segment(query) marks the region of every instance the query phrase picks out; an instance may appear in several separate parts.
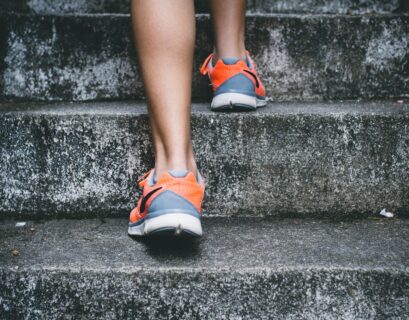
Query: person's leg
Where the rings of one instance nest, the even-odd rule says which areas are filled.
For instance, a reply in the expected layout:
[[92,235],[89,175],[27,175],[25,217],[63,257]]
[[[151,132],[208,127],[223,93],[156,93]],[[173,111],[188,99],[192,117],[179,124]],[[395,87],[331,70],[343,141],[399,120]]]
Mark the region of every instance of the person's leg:
[[155,168],[138,183],[143,188],[142,195],[135,208],[131,211],[128,227],[128,235],[139,236],[151,234],[201,236],[201,205],[204,194],[204,182],[196,170],[191,140],[190,123],[191,89],[195,25],[194,5],[193,0],[132,0],[132,18],[137,50],[148,103],[155,155]]
[[246,0],[210,0],[210,4],[215,38],[214,51],[205,61],[201,68],[202,75],[208,75],[213,89],[213,97],[211,105],[211,109],[215,111],[251,111],[266,104],[265,91],[264,87],[259,78],[252,60],[246,55],[245,44],[245,22]]
[[194,0],[170,0],[166,1],[160,0],[132,0],[132,20],[139,61],[148,102],[150,120],[153,138],[155,157],[155,170],[157,178],[164,172],[170,170],[187,170],[195,172],[196,170],[191,141],[190,124],[191,91],[192,71],[195,31]]
[[219,58],[231,58],[235,57],[244,60],[246,59],[245,46],[244,39],[245,41],[245,22],[246,0],[210,0],[210,4],[212,17],[212,22],[214,31],[215,47],[214,52],[216,61]]

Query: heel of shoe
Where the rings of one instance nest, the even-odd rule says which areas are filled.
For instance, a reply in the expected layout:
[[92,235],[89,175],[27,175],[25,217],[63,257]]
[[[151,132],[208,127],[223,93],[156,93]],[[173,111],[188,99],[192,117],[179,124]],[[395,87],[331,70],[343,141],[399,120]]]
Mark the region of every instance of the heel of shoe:
[[239,93],[232,92],[230,93],[224,93],[216,95],[213,99],[211,105],[211,109],[215,111],[252,111],[256,110],[257,106],[257,99],[255,96],[251,96]]
[[165,235],[183,236],[194,237],[201,237],[203,233],[200,219],[189,214],[180,212],[175,212],[173,213],[168,213],[157,216],[146,220],[144,230],[144,234],[149,235],[158,235],[156,236]]

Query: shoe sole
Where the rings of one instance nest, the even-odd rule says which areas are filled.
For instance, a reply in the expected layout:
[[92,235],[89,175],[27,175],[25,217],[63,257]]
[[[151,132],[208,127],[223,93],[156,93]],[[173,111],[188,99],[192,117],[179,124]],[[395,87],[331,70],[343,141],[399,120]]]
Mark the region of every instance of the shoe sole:
[[260,107],[266,106],[266,99],[261,99],[256,97],[238,93],[224,93],[218,95],[213,98],[211,105],[211,109],[214,111],[253,111]]
[[169,236],[192,237],[197,238],[203,235],[200,219],[185,213],[167,213],[154,218],[146,219],[142,224],[135,226],[128,226],[128,234],[131,236]]

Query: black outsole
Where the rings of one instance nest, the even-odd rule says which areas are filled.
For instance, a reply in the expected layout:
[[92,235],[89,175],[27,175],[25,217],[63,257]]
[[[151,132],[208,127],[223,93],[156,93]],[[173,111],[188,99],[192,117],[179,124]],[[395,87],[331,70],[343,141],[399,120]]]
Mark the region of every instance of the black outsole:
[[255,111],[257,110],[257,106],[256,108],[248,106],[249,105],[239,104],[228,104],[230,105],[222,106],[217,108],[213,108],[210,110],[217,112],[248,112]]

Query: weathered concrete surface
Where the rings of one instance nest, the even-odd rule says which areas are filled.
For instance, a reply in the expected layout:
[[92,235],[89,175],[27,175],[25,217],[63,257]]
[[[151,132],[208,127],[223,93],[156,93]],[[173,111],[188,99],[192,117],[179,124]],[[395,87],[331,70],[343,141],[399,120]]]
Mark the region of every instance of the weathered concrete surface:
[[[209,215],[236,216],[306,216],[331,217],[377,215],[383,207],[403,216],[409,214],[409,103],[366,103],[276,103],[252,114],[219,114],[209,112],[208,105],[194,104],[192,121],[194,145],[201,170],[207,181],[205,212]],[[127,215],[136,201],[138,193],[135,180],[153,165],[152,153],[146,110],[142,104],[130,102],[81,104],[1,104],[0,116],[0,212],[2,217],[25,216],[36,218],[52,215],[62,217]]]
[[[251,13],[327,13],[348,14],[384,13],[401,12],[405,8],[404,5],[405,0],[332,0],[328,1],[320,0],[248,0],[248,11]],[[130,0],[21,0],[17,1],[5,0],[0,0],[0,11],[29,12],[40,14],[92,13],[129,13],[130,4]],[[196,0],[196,12],[208,12],[208,1]]]
[[[343,319],[408,319],[409,311],[409,220],[384,220],[340,222],[305,220],[248,220],[204,219],[205,235],[201,242],[172,241],[167,240],[134,241],[126,235],[127,219],[116,220],[59,220],[42,223],[28,223],[26,228],[16,229],[13,221],[0,224],[0,311],[3,319],[102,319]],[[12,250],[18,250],[19,256],[12,256]]]
[[[394,13],[403,12],[407,11],[407,6],[405,6],[405,0],[323,0],[248,0],[248,12],[253,13],[301,13],[324,14],[349,14]],[[209,12],[208,1],[196,0],[196,7],[198,12]]]
[[[265,15],[249,17],[247,21],[247,46],[253,54],[269,96],[275,100],[315,100],[368,98],[373,99],[409,97],[409,15],[381,15],[364,17],[301,15]],[[0,99],[70,100],[122,99],[143,97],[142,84],[137,70],[129,16],[108,15],[56,16],[3,15],[0,19],[0,55],[4,62],[0,69]],[[200,64],[211,50],[211,27],[207,16],[201,14],[198,18],[197,44],[195,50],[193,97],[197,100],[209,100],[210,88],[206,78],[199,75],[198,70]]]

